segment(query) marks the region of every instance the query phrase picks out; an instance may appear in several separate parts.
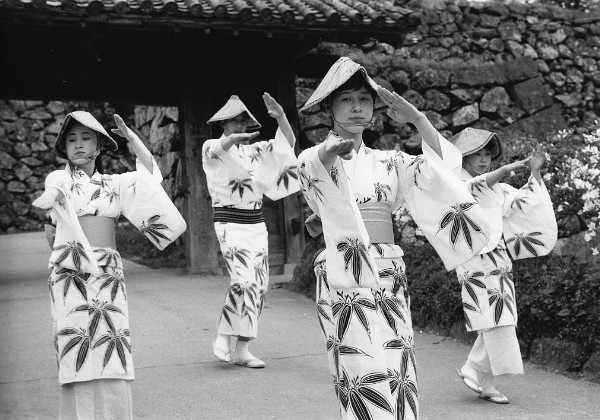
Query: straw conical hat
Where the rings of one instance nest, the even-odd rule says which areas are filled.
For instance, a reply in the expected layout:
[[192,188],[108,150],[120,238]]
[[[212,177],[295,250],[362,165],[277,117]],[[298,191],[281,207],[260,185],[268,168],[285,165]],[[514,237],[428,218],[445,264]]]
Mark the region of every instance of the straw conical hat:
[[208,123],[214,123],[220,121],[224,121],[235,117],[244,112],[246,112],[250,119],[247,129],[250,130],[261,128],[261,124],[257,120],[251,113],[245,105],[237,95],[232,95],[225,105],[214,115],[208,121]]
[[68,159],[66,152],[66,135],[68,130],[75,121],[99,133],[99,144],[105,148],[114,151],[118,149],[118,146],[115,140],[111,137],[100,123],[89,112],[83,111],[75,111],[67,114],[59,132],[55,144],[55,151],[60,158]]
[[[309,115],[317,113],[323,110],[323,105],[322,101],[330,95],[334,91],[341,86],[353,76],[356,72],[360,71],[369,85],[377,92],[379,87],[377,83],[369,77],[365,68],[347,57],[341,57],[333,64],[321,82],[306,103],[299,112]],[[387,107],[378,93],[375,99],[374,108],[374,112],[381,111]]]
[[491,152],[493,160],[500,158],[502,154],[502,149],[500,141],[496,133],[484,130],[472,128],[466,128],[449,139],[449,141],[461,151],[463,157],[477,152],[482,149],[491,141],[492,143],[492,147]]

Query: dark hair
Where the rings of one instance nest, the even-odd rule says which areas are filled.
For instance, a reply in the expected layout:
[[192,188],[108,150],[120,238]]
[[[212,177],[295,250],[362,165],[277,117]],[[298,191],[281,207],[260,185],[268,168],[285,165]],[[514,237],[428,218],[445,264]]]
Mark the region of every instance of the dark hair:
[[359,70],[344,83],[330,94],[330,98],[332,99],[342,91],[347,90],[353,91],[357,91],[364,87],[368,90],[374,102],[376,97],[377,93],[370,85]]

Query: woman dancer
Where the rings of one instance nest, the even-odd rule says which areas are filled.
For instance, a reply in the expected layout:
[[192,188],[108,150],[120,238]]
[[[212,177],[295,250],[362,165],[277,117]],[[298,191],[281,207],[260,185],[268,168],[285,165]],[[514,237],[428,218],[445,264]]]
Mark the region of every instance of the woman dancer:
[[[471,258],[487,241],[486,227],[482,211],[454,173],[447,168],[460,166],[460,152],[439,135],[424,115],[398,95],[379,86],[366,74],[366,69],[344,56],[334,64],[300,112],[308,114],[324,111],[332,117],[333,130],[321,144],[306,150],[299,157],[302,188],[309,205],[321,221],[327,249],[314,259],[317,278],[317,309],[329,356],[330,367],[342,418],[413,419],[419,412],[415,359],[409,297],[402,250],[394,243],[392,213],[402,206],[407,206],[415,220],[450,270]],[[416,157],[400,152],[373,150],[363,144],[363,131],[373,118],[373,113],[386,108],[389,116],[399,122],[409,122],[415,125],[423,138],[424,155]]]
[[[458,372],[464,383],[484,400],[505,405],[510,401],[494,387],[494,376],[522,374],[523,368],[519,345],[516,335],[517,309],[512,271],[512,260],[545,255],[553,249],[557,239],[557,227],[552,205],[540,173],[545,160],[543,153],[535,152],[529,158],[505,165],[494,171],[488,172],[493,161],[499,159],[502,154],[501,144],[497,135],[489,131],[467,128],[449,140],[463,153],[463,177],[470,191],[487,215],[491,229],[490,242],[478,255],[455,269],[462,288],[462,300],[467,331],[478,331],[478,336],[465,364]],[[499,181],[512,172],[529,167],[531,172],[528,183],[518,190]]]
[[269,115],[277,121],[279,126],[274,139],[249,144],[259,133],[246,131],[262,127],[240,99],[235,95],[207,122],[212,123],[220,122],[224,132],[220,138],[208,140],[203,144],[203,164],[214,209],[214,226],[230,276],[230,285],[221,314],[217,337],[213,345],[213,351],[216,358],[224,363],[231,360],[230,337],[237,338],[233,360],[235,364],[251,368],[263,368],[265,363],[251,354],[248,349],[249,341],[257,338],[258,324],[268,286],[268,238],[262,212],[263,195],[276,200],[298,191],[297,160],[294,153],[295,136],[282,108],[268,93],[264,93],[263,99]]
[[60,419],[132,419],[131,381],[135,378],[131,350],[127,300],[121,258],[115,247],[115,220],[122,214],[161,250],[177,238],[186,228],[185,222],[160,185],[162,178],[155,161],[138,137],[124,123],[118,115],[114,116],[118,129],[112,131],[126,138],[137,157],[136,171],[117,175],[108,175],[99,172],[96,164],[103,149],[117,150],[117,144],[89,112],[75,111],[66,116],[55,144],[56,154],[68,160],[65,169],[52,172],[46,177],[44,193],[32,203],[35,207],[49,209],[56,228],[49,265],[52,270],[49,280],[50,295],[61,389]]

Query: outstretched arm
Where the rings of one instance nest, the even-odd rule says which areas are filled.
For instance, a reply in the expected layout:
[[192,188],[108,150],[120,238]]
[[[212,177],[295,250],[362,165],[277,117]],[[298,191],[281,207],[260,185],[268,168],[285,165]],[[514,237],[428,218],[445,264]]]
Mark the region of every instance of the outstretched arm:
[[529,156],[528,158],[521,160],[503,166],[493,171],[489,172],[485,174],[487,186],[491,187],[502,180],[504,177],[517,170],[523,169],[527,167],[527,163],[532,159]]
[[148,171],[151,173],[153,172],[153,159],[151,154],[138,136],[125,124],[123,120],[118,114],[114,114],[114,119],[118,128],[111,130],[113,133],[124,137],[132,148],[136,156]]
[[222,139],[221,143],[221,147],[226,151],[230,149],[234,145],[247,141],[251,140],[257,136],[260,133],[258,132],[246,133],[233,133],[229,135]]
[[263,96],[263,100],[267,109],[268,114],[278,122],[279,127],[286,138],[293,149],[295,142],[295,137],[291,126],[281,105],[268,93],[264,92]]
[[428,144],[439,157],[443,159],[442,151],[437,130],[433,126],[426,116],[398,94],[390,91],[380,86],[377,92],[388,107],[388,116],[398,122],[403,123],[412,123],[418,130],[424,142]]

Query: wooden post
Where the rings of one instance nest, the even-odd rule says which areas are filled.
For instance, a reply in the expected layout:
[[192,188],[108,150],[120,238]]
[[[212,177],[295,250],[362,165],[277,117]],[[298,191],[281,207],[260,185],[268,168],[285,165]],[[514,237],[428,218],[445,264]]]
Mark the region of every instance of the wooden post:
[[183,128],[184,133],[183,158],[183,174],[186,190],[184,202],[184,216],[188,225],[185,238],[186,252],[186,267],[188,272],[200,274],[215,274],[222,275],[223,271],[219,264],[219,245],[217,241],[213,223],[213,212],[205,174],[202,168],[202,145],[211,135],[211,131],[206,122],[211,116],[210,94],[205,90],[201,91],[198,85],[203,78],[202,74],[189,74],[183,88]]
[[[285,263],[296,263],[300,261],[305,247],[304,234],[304,218],[301,192],[297,192],[283,199],[283,214],[281,218],[283,225],[282,231],[285,236]],[[296,135],[299,129],[298,122],[298,112],[296,106],[295,75],[292,69],[285,66],[278,71],[278,100],[284,109],[290,123]],[[295,150],[296,156],[299,152],[299,145],[297,140]]]

